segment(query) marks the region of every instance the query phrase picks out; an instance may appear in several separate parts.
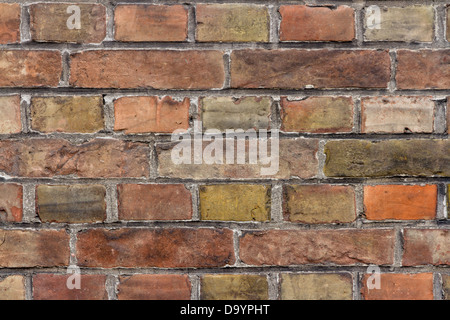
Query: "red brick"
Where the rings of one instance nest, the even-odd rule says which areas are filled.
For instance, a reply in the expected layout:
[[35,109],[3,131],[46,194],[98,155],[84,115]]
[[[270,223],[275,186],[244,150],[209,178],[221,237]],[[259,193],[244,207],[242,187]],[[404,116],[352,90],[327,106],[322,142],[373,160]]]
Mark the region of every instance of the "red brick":
[[0,97],[0,134],[7,134],[20,133],[22,130],[21,118],[20,103],[20,98],[19,94],[14,96],[6,96]]
[[280,36],[280,41],[352,41],[355,37],[354,10],[347,6],[339,6],[335,8],[325,7],[311,7],[303,5],[282,5],[279,10],[281,15]]
[[191,294],[191,284],[187,275],[177,275],[173,274],[169,275],[159,274],[138,274],[136,275],[119,277],[118,294],[118,299],[121,300],[190,300]]
[[446,229],[439,230],[437,229],[406,229],[404,232],[404,244],[403,265],[406,266],[429,265],[450,265],[450,230]]
[[20,42],[20,31],[21,5],[13,3],[15,4],[0,3],[0,44],[4,44],[15,43]]
[[159,185],[153,184],[123,184],[118,186],[119,220],[188,220],[192,218],[192,200],[190,191],[184,185],[178,184],[163,184]]
[[0,184],[0,222],[21,222],[23,214],[22,206],[23,196],[23,189],[21,185],[11,184]]

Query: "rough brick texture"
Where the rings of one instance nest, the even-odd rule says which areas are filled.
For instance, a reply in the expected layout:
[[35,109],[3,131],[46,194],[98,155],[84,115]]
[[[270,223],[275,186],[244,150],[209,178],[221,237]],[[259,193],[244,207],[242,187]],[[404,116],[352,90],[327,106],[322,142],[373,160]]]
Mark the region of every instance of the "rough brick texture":
[[201,288],[202,286],[201,297],[202,300],[268,300],[268,285],[266,277],[259,275],[206,275],[201,280]]
[[191,284],[188,277],[185,275],[161,275],[137,274],[139,275],[125,276],[119,277],[118,296],[118,300],[190,300],[191,294]]
[[21,8],[19,4],[15,4],[1,3],[0,6],[0,44],[16,43],[20,41],[20,35],[21,13]]
[[0,186],[0,222],[21,222],[23,215],[23,188],[21,185],[13,184],[5,184],[1,183]]
[[0,97],[0,134],[7,134],[20,133],[22,129],[21,119],[20,100],[20,96],[16,95],[17,96],[6,96]]

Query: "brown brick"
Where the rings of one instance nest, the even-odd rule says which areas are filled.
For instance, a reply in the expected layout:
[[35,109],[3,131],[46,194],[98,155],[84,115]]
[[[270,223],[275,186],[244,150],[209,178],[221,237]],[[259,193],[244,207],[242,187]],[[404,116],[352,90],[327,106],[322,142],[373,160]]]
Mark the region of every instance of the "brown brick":
[[361,230],[353,229],[339,230],[285,230],[251,231],[245,233],[240,239],[240,258],[244,263],[252,265],[272,265],[283,266],[309,264],[331,264],[344,265],[367,264],[388,265],[393,264],[395,235],[394,230],[380,229],[367,229]]
[[144,177],[149,175],[149,149],[148,144],[109,139],[95,139],[79,145],[74,145],[63,139],[26,139],[21,141],[13,140],[6,140],[0,141],[0,148],[5,156],[0,158],[0,170],[11,176],[26,177],[51,177],[65,175],[75,175],[79,177],[90,178],[101,177],[105,178],[118,177]]
[[271,187],[267,185],[242,185],[231,184],[227,185],[214,185],[200,186],[199,191],[201,220],[245,221],[266,221],[270,220],[271,193]]
[[204,275],[201,279],[201,300],[268,300],[268,284],[266,276],[260,275],[233,274],[224,274],[222,275]]
[[117,230],[92,229],[78,233],[77,248],[77,254],[79,266],[84,267],[90,267],[111,268],[115,267],[134,268],[146,267],[169,268],[185,268],[220,267],[233,264],[235,260],[233,245],[233,231],[226,229],[208,229],[204,228],[196,229],[185,228],[141,229],[122,228]]
[[0,268],[18,268],[67,266],[69,262],[69,236],[65,230],[41,230],[37,231],[31,230],[0,230],[0,240],[2,244],[0,247]]
[[25,50],[2,50],[0,53],[0,72],[2,76],[0,79],[0,87],[54,87],[58,86],[62,70],[62,60],[60,52],[47,50],[43,51]]
[[361,129],[363,133],[407,133],[411,132],[418,133],[430,133],[433,131],[434,115],[434,103],[430,97],[409,97],[405,96],[397,97],[391,97],[385,96],[383,97],[366,97],[361,100],[361,104],[362,120]]
[[94,274],[92,275],[80,274],[80,289],[68,289],[67,284],[68,278],[72,275],[46,274],[37,274],[33,276],[33,299],[36,300],[107,300],[108,298],[105,285],[107,276]]
[[442,275],[443,282],[444,298],[444,299],[449,300],[450,300],[450,275]]
[[[30,28],[32,40],[40,42],[59,42],[82,43],[101,43],[106,35],[106,8],[100,4],[61,4],[39,3],[30,6]],[[68,11],[70,5],[77,5],[80,9],[80,15],[81,29],[69,29],[67,24],[70,17],[74,14],[73,11]]]
[[365,50],[309,50],[287,49],[279,50],[246,49],[233,51],[231,55],[231,88],[267,88],[290,89],[302,89],[306,87],[323,88],[387,88],[390,76],[390,59],[387,51]]
[[11,4],[4,3],[0,3],[0,44],[4,44],[15,43],[20,42],[21,7],[20,4],[15,3]]
[[312,223],[348,223],[354,221],[356,218],[355,193],[353,187],[349,186],[317,185],[290,185],[284,187],[284,216],[285,220],[293,222]]
[[20,275],[14,275],[8,276],[0,279],[0,300],[25,300],[25,278]]
[[280,41],[352,41],[355,37],[355,33],[354,10],[347,6],[338,6],[333,8],[327,7],[311,7],[303,5],[282,5],[279,10],[281,15],[280,36]]
[[21,222],[23,214],[22,204],[23,198],[23,189],[21,185],[13,184],[0,184],[0,222]]
[[191,50],[182,51],[174,50],[95,50],[71,54],[70,84],[75,87],[94,88],[144,88],[167,89],[203,89],[222,88],[225,78],[223,59],[223,53],[219,51],[205,50],[201,51]]
[[0,134],[7,134],[20,133],[22,129],[21,119],[20,104],[20,96],[17,95],[13,96],[6,96],[0,97]]
[[56,186],[40,185],[36,189],[36,202],[37,212],[42,222],[91,223],[104,221],[106,217],[106,188],[101,185],[60,185]]
[[119,41],[134,42],[156,41],[160,42],[175,41],[185,41],[187,37],[188,15],[187,9],[180,5],[118,5],[115,10],[115,39]]
[[269,15],[266,6],[247,4],[197,4],[196,9],[197,30],[196,37],[197,41],[202,42],[269,42]]
[[119,220],[188,220],[192,218],[192,199],[190,191],[184,185],[178,184],[123,184],[118,186]]
[[190,98],[185,98],[179,102],[167,96],[161,99],[155,96],[150,97],[123,97],[118,99],[114,102],[115,118],[114,130],[119,131],[123,131],[126,133],[145,133],[149,132],[170,133],[178,129],[189,129],[189,118]]
[[353,287],[351,274],[347,273],[325,274],[327,273],[305,273],[301,274],[281,274],[281,300],[352,300],[352,293]]
[[282,121],[281,130],[287,132],[300,132],[323,133],[330,133],[351,132],[353,127],[353,99],[350,97],[327,97],[310,97],[303,100],[295,101],[291,101],[284,97],[281,100],[281,113]]
[[450,230],[446,229],[441,230],[433,229],[406,229],[404,232],[404,244],[403,265],[405,266],[428,265],[450,265]]
[[31,100],[31,125],[33,130],[44,132],[92,133],[94,133],[104,129],[103,110],[103,98],[100,96],[74,96],[66,97],[61,96],[57,97],[33,97]]
[[363,300],[433,300],[433,273],[421,273],[417,274],[380,274],[380,289],[369,289],[367,286],[367,281],[370,275],[366,274],[362,280],[362,287],[361,292]]
[[421,50],[417,51],[399,50],[397,54],[398,63],[396,77],[397,85],[398,89],[448,89],[450,86],[450,65],[448,57],[450,56],[450,50]]
[[191,284],[187,275],[165,274],[137,274],[130,276],[119,276],[118,295],[118,299],[121,300],[190,300],[191,294]]
[[408,220],[433,219],[436,217],[437,197],[437,185],[431,185],[421,186],[417,185],[413,186],[405,185],[380,185],[376,186],[364,186],[364,205],[366,218],[370,220],[384,220],[388,219],[399,220]]

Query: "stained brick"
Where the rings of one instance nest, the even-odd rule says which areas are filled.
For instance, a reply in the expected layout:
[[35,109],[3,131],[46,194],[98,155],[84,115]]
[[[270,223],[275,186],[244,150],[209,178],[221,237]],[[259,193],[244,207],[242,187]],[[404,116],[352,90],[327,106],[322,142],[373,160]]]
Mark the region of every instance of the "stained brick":
[[443,283],[444,295],[444,297],[446,300],[450,300],[450,275],[442,275]]
[[19,275],[12,275],[4,278],[0,279],[0,300],[25,300],[25,280],[23,276]]
[[443,230],[435,229],[406,229],[404,232],[404,243],[403,266],[430,265],[450,265],[450,230],[442,229]]
[[20,30],[21,8],[20,4],[14,3],[10,4],[6,3],[0,3],[0,44],[4,44],[15,43],[20,42]]
[[7,134],[20,133],[22,129],[21,119],[20,102],[20,96],[16,95],[17,96],[6,96],[0,97],[0,134]]
[[191,294],[191,283],[187,275],[178,275],[172,274],[168,275],[162,274],[137,274],[130,276],[119,276],[118,295],[118,299],[121,300],[190,300]]
[[0,222],[21,222],[23,214],[22,204],[23,200],[23,189],[21,185],[13,184],[0,184]]
[[268,285],[267,278],[262,275],[254,275],[237,274],[233,275],[206,275],[201,278],[201,300],[268,300]]

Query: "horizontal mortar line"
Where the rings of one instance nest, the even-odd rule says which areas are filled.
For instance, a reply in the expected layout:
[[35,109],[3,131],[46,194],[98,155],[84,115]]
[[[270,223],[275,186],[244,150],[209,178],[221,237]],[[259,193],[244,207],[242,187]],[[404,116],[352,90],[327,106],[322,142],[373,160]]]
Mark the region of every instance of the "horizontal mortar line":
[[[299,4],[299,0],[266,0],[262,1],[248,0],[188,0],[182,3],[184,4],[221,3],[245,3],[268,4]],[[128,1],[124,0],[120,0],[112,2],[109,0],[96,0],[95,3],[108,4],[106,5],[113,4],[154,4],[152,3],[164,4],[168,3],[173,4],[181,3],[179,0],[132,0]],[[355,5],[359,5],[353,0],[336,0],[336,4],[330,4],[330,1],[324,0],[316,0],[317,5],[321,5],[332,6],[340,4]],[[445,3],[449,0],[408,0],[408,3],[417,4],[434,4]],[[386,4],[387,6],[395,4],[399,5],[398,0],[372,0],[366,1],[366,5],[375,4]],[[39,1],[37,0],[4,0],[1,2],[12,3],[32,4],[35,3],[49,2],[44,0]],[[57,0],[56,3],[73,3],[75,0]],[[90,3],[95,2],[92,0],[79,0],[78,3]]]

